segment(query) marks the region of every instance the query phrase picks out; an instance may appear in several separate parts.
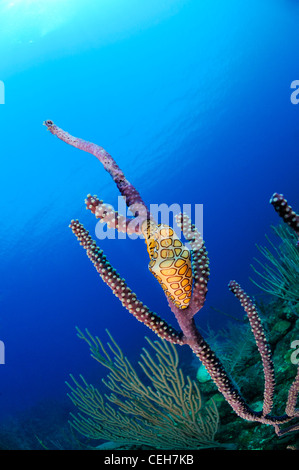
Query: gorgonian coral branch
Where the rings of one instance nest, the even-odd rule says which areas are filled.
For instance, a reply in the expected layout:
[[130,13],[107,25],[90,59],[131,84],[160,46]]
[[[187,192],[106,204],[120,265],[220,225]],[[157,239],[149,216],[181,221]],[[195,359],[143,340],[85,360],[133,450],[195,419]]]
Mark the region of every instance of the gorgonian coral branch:
[[[169,305],[182,331],[176,331],[157,315],[149,310],[132,292],[110,264],[103,253],[91,238],[87,230],[77,221],[72,221],[71,228],[78,239],[103,280],[120,300],[127,310],[162,338],[173,343],[188,345],[203,363],[221,393],[236,413],[245,420],[254,421],[272,425],[278,435],[298,428],[297,423],[286,430],[281,430],[279,426],[299,416],[295,407],[299,389],[299,377],[298,373],[290,389],[285,414],[281,416],[269,415],[272,407],[275,382],[271,355],[257,310],[253,302],[235,281],[231,281],[230,287],[245,309],[262,359],[265,379],[264,402],[263,412],[255,412],[247,404],[225,370],[221,362],[198,331],[194,321],[194,316],[204,303],[207,291],[207,284],[209,277],[209,261],[201,236],[185,214],[177,216],[177,222],[191,246],[192,263],[190,263],[190,252],[178,239],[171,228],[162,226],[156,227],[147,209],[146,214],[142,216],[140,226],[144,223],[152,228],[144,231],[148,250],[151,258],[150,265],[168,298]],[[103,148],[72,136],[56,126],[51,120],[44,123],[52,133],[67,143],[95,155],[111,175],[129,207],[135,204],[145,206],[138,192],[128,181],[113,159]],[[108,210],[102,202],[89,196],[87,200],[88,208],[100,218],[120,230],[128,230],[129,221],[122,217],[120,226],[117,213]],[[284,220],[298,233],[298,217],[287,204],[282,196],[274,195],[271,202]],[[191,300],[182,306],[170,292],[170,288],[181,290],[185,275],[190,286],[190,274],[194,275]],[[134,216],[138,218],[140,211],[137,209],[132,211]],[[177,288],[172,286],[177,283],[181,283]],[[182,297],[183,303],[186,296],[183,292]]]
[[[130,235],[135,234],[142,235],[141,227],[139,221],[139,217],[133,218],[128,218],[122,215],[115,211],[111,205],[105,203],[96,196],[88,195],[85,201],[86,204],[86,208],[90,210],[100,222],[106,224],[108,228],[116,229],[119,232],[126,233]],[[142,207],[139,211],[142,212]]]
[[[299,216],[292,208],[287,202],[287,201],[282,194],[274,193],[271,198],[270,202],[283,220],[287,224],[293,229],[299,238]],[[297,245],[299,247],[299,239]]]
[[194,316],[201,308],[204,304],[206,296],[208,290],[207,285],[209,278],[210,271],[209,268],[209,260],[207,251],[201,235],[196,228],[194,224],[192,224],[187,214],[178,214],[175,218],[177,224],[180,228],[184,236],[191,246],[193,282],[193,292],[190,304],[188,310],[188,314],[192,311]]
[[92,262],[104,282],[108,285],[115,295],[122,303],[124,307],[140,321],[150,328],[159,336],[173,343],[182,344],[181,335],[139,300],[134,292],[129,288],[125,282],[111,265],[101,249],[97,247],[96,243],[90,236],[88,231],[84,228],[82,224],[75,220],[70,223],[70,227],[80,243],[86,251],[87,255]]
[[[46,120],[44,124],[52,134],[57,136],[61,140],[70,145],[93,155],[101,162],[105,170],[111,175],[117,186],[120,192],[125,198],[127,206],[131,208],[135,204],[139,204],[146,208],[146,206],[139,193],[131,183],[127,179],[110,154],[103,148],[95,144],[73,136],[57,126],[50,120]],[[138,211],[136,211],[134,215],[138,216]]]
[[275,384],[274,367],[273,365],[271,351],[267,341],[259,315],[255,306],[251,299],[244,291],[237,282],[231,281],[229,284],[229,288],[238,299],[246,312],[250,323],[251,329],[255,339],[262,360],[265,379],[263,414],[264,416],[270,413],[273,405],[274,390]]

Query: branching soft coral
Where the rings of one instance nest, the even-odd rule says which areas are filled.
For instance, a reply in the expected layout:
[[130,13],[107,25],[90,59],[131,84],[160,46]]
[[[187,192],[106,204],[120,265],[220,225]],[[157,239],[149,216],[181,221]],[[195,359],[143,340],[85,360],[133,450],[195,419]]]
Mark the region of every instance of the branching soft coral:
[[[179,332],[142,303],[126,284],[124,280],[109,263],[106,257],[91,238],[88,231],[77,221],[72,221],[70,227],[103,280],[120,300],[127,310],[159,336],[170,342],[182,345],[188,345],[201,361],[219,390],[238,416],[246,420],[272,425],[278,435],[299,429],[298,422],[285,430],[281,430],[281,425],[299,417],[299,410],[296,405],[299,389],[299,370],[290,388],[284,415],[276,416],[271,414],[273,403],[275,383],[274,370],[271,353],[257,309],[254,303],[236,281],[231,281],[228,286],[246,312],[262,362],[264,375],[264,403],[262,412],[255,412],[245,401],[219,359],[196,327],[194,316],[204,305],[209,277],[209,262],[206,249],[201,236],[186,214],[177,215],[176,222],[191,247],[190,251],[180,243],[176,248],[177,238],[172,228],[156,224],[138,192],[125,176],[112,157],[102,147],[72,136],[49,120],[44,123],[50,132],[68,144],[92,154],[100,161],[113,179],[124,198],[134,218],[118,224],[120,214],[113,212],[115,229],[127,230],[131,229],[131,222],[134,221],[135,231],[144,235],[150,257],[149,268],[160,283],[167,297],[168,303],[180,327]],[[276,194],[272,196],[271,202],[281,217],[299,235],[299,217],[287,203],[282,195]],[[95,198],[87,197],[87,208],[94,213],[100,202]],[[185,290],[185,286],[191,286],[192,290],[191,298]],[[101,221],[106,221],[99,210]],[[168,268],[163,263],[167,262]]]

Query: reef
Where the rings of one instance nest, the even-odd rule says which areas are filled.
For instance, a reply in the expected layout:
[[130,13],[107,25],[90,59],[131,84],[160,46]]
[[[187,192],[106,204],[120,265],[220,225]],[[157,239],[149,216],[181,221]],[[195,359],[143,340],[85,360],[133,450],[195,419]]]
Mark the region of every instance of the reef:
[[[262,295],[257,303],[270,347],[275,368],[276,393],[274,400],[274,407],[279,413],[283,412],[287,398],[288,390],[292,383],[298,366],[299,352],[299,305],[280,298],[272,298]],[[206,334],[207,341],[220,357],[227,372],[234,377],[234,381],[240,392],[256,411],[261,411],[263,404],[263,382],[261,378],[263,374],[263,368],[259,358],[259,354],[246,317],[241,321],[231,320],[223,330],[214,331],[209,329]],[[202,365],[194,360],[192,366],[198,368],[197,376],[200,381],[200,390],[207,399],[213,399],[217,406],[220,419],[220,423],[216,438],[219,442],[235,443],[238,450],[284,450],[288,448],[299,448],[299,437],[297,432],[290,433],[278,438],[269,426],[262,426],[256,422],[245,422],[238,419],[227,403],[219,393],[211,378],[205,374]],[[293,347],[296,341],[297,346]]]
[[[264,388],[262,409],[257,411],[248,404],[215,352],[201,334],[195,324],[194,315],[204,306],[209,278],[209,261],[205,246],[200,234],[186,214],[178,214],[176,221],[191,249],[182,244],[176,245],[177,238],[172,227],[159,225],[155,222],[139,193],[127,179],[112,157],[102,147],[72,136],[49,120],[44,123],[50,132],[66,143],[92,154],[102,163],[113,179],[133,215],[131,220],[113,211],[103,211],[103,202],[89,195],[86,201],[87,207],[104,223],[111,223],[117,230],[144,234],[150,259],[149,268],[161,285],[166,295],[169,306],[175,317],[180,328],[178,331],[141,302],[127,285],[125,281],[110,264],[105,255],[80,222],[75,220],[71,222],[70,227],[103,280],[119,299],[127,310],[138,320],[142,322],[161,338],[178,345],[188,345],[203,364],[220,393],[238,416],[247,421],[271,425],[279,437],[287,433],[299,429],[299,422],[292,422],[299,414],[296,404],[299,390],[299,367],[294,379],[290,385],[283,414],[277,415],[272,414],[276,383],[271,351],[258,310],[255,304],[236,281],[230,281],[229,288],[239,301],[247,315],[262,364]],[[288,204],[284,196],[275,193],[270,201],[280,216],[295,232],[298,237],[299,230],[299,217]],[[188,290],[184,286],[192,286],[191,297]]]

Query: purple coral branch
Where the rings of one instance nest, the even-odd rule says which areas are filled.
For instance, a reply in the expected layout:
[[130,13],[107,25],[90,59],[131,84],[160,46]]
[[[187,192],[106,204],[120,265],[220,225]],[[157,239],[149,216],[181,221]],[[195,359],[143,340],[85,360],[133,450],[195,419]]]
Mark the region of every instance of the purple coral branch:
[[274,367],[273,365],[271,351],[266,338],[263,328],[262,323],[256,308],[253,302],[236,281],[231,281],[229,284],[229,288],[239,300],[244,309],[247,314],[250,324],[262,361],[265,379],[265,381],[263,415],[264,416],[270,413],[273,405],[273,401],[275,384]]
[[46,120],[44,124],[52,134],[57,136],[61,140],[70,145],[93,155],[103,164],[104,168],[111,176],[115,182],[120,192],[125,199],[127,205],[131,210],[135,212],[135,216],[139,215],[140,206],[146,209],[147,214],[149,217],[149,212],[139,193],[131,183],[127,179],[110,154],[103,148],[95,144],[73,136],[57,126],[50,120]]
[[102,200],[100,200],[95,196],[88,195],[86,201],[86,208],[90,210],[101,223],[106,223],[108,228],[112,228],[117,230],[120,232],[130,234],[142,234],[140,221],[140,216],[135,218],[128,218],[120,214],[116,211],[114,211],[113,207],[104,203]]
[[71,220],[70,227],[80,243],[86,251],[86,253],[104,282],[108,285],[116,297],[121,301],[123,305],[130,313],[134,315],[136,319],[142,322],[160,337],[176,344],[182,344],[182,335],[173,328],[152,311],[138,299],[136,295],[127,285],[124,279],[123,280],[109,262],[101,249],[97,247],[96,243],[91,237],[83,225],[76,220]]
[[[177,224],[180,228],[184,236],[191,246],[193,283],[193,291],[187,314],[193,316],[203,307],[208,289],[207,290],[207,285],[209,278],[209,273],[210,275],[208,254],[203,240],[200,234],[196,228],[191,222],[186,214],[178,214],[175,218]],[[173,308],[173,304],[169,303],[171,309]],[[177,310],[173,310],[174,314]]]
[[297,235],[298,239],[297,245],[299,248],[299,216],[292,208],[287,202],[287,201],[282,194],[274,193],[271,198],[270,202],[283,220],[288,225],[294,230]]
[[[188,345],[199,358],[209,373],[219,390],[235,412],[242,418],[246,420],[259,422],[273,426],[278,435],[282,435],[289,431],[297,430],[299,425],[295,424],[284,430],[280,430],[280,425],[286,423],[299,416],[299,411],[295,409],[299,388],[299,371],[290,389],[285,414],[281,416],[270,416],[273,400],[275,382],[271,355],[257,310],[253,302],[235,281],[230,281],[230,288],[240,301],[249,318],[250,324],[262,359],[265,381],[263,412],[256,412],[249,407],[225,370],[221,362],[197,329],[194,320],[194,316],[203,306],[207,290],[207,284],[209,277],[209,264],[206,250],[200,235],[185,214],[178,215],[177,222],[181,227],[184,235],[191,245],[193,280],[193,291],[189,306],[183,310],[178,308],[171,301],[169,304],[182,331],[176,331],[156,314],[149,310],[128,287],[124,281],[110,264],[103,253],[96,245],[85,228],[77,221],[72,221],[70,226],[103,280],[112,290],[129,312],[151,329],[159,336],[171,342],[181,345]],[[123,173],[109,154],[101,147],[74,137],[56,126],[51,120],[44,123],[52,134],[69,144],[93,154],[101,161],[105,168],[112,176],[129,207],[134,204],[145,206],[138,192],[126,179]],[[116,213],[107,211],[102,202],[95,198],[87,197],[87,207],[101,219],[112,224],[119,229]],[[284,220],[298,232],[298,217],[287,205],[287,209],[282,196],[274,195],[271,202]],[[126,229],[129,223],[127,219],[122,219],[122,228]],[[145,218],[151,218],[148,209]],[[139,214],[137,209],[134,214],[136,218]]]
[[294,416],[299,417],[299,407],[297,410],[296,408],[299,386],[299,367],[298,365],[297,374],[291,386],[289,391],[287,403],[285,411],[288,416]]

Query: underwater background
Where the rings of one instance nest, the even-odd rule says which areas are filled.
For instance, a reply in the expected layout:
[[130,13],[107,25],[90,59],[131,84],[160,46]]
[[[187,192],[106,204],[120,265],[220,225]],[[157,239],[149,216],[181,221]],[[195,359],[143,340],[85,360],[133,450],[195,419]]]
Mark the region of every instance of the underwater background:
[[[94,238],[96,219],[85,208],[84,199],[90,192],[116,208],[119,194],[110,176],[94,157],[64,144],[50,134],[42,124],[48,118],[73,135],[101,145],[109,152],[148,204],[203,204],[203,235],[209,253],[211,274],[206,304],[195,319],[199,327],[217,330],[225,326],[228,318],[220,310],[241,319],[244,312],[227,288],[230,279],[236,279],[249,294],[258,298],[262,292],[248,279],[253,273],[250,265],[258,253],[255,244],[265,244],[265,234],[280,220],[268,201],[274,192],[282,193],[298,209],[298,169],[299,107],[291,102],[291,83],[299,77],[298,63],[299,39],[298,31],[299,5],[295,0],[210,1],[192,0],[96,0],[2,1],[0,7],[0,80],[5,84],[5,104],[0,105],[0,190],[1,206],[0,255],[0,339],[5,345],[5,364],[0,365],[0,415],[3,441],[11,422],[16,434],[19,415],[38,421],[37,431],[31,423],[32,435],[45,428],[54,409],[61,407],[62,413],[53,426],[58,428],[74,408],[67,396],[66,379],[83,373],[85,378],[96,385],[105,373],[91,357],[86,344],[76,337],[76,327],[85,328],[105,341],[107,328],[125,353],[136,365],[146,336],[155,339],[154,335],[126,311],[99,277],[68,227],[71,220],[79,218]],[[143,302],[165,319],[175,323],[162,290],[148,270],[148,258],[144,240],[98,240],[111,263]],[[191,351],[184,351],[186,362],[192,360]]]

